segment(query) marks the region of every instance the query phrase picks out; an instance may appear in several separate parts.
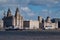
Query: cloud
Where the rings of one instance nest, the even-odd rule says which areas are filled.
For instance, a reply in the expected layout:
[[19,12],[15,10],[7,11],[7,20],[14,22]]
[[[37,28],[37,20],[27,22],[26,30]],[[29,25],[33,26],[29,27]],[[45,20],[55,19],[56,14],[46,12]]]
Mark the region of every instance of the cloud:
[[55,10],[57,9],[55,9],[51,10],[53,9],[47,10],[49,9],[43,9],[39,12],[40,14],[39,15],[44,17],[45,19],[48,15],[49,16],[52,18],[60,18],[60,9]]
[[26,12],[30,12],[31,10],[27,7],[21,7],[22,10]]
[[[43,5],[48,7],[52,7],[59,6],[60,5],[59,2],[60,4],[60,0],[31,0],[29,4],[34,5]],[[57,5],[58,3],[59,5]]]
[[45,9],[41,10],[42,15],[43,14],[47,14],[48,16],[48,11],[49,13],[48,9]]
[[48,16],[52,17],[54,13],[55,16],[55,14],[52,10],[44,9],[43,9],[38,13],[41,17],[42,15],[44,19],[45,18]]
[[[39,14],[42,14],[43,16],[47,16],[49,12],[49,16],[50,15],[55,14],[53,15],[57,14],[57,16],[59,12],[60,13],[58,10],[60,9],[60,0],[0,0],[0,10],[2,10],[3,8],[3,10],[7,8],[11,8],[12,11],[12,8],[15,12],[16,7],[20,7],[19,8],[21,7],[22,13],[23,11],[25,15],[30,16],[28,17],[35,16],[37,14],[38,16],[38,14],[33,12],[28,6],[29,5],[38,6],[42,6],[42,4],[44,8],[46,5],[47,8],[42,10],[41,10]],[[49,10],[48,12],[48,8],[49,8],[57,10],[58,11],[54,11],[49,9]],[[52,11],[53,11],[53,12],[52,13]]]
[[0,3],[5,3],[9,0],[0,0]]
[[26,6],[31,4],[32,5],[43,5],[48,7],[57,6],[59,6],[56,4],[59,4],[60,6],[59,2],[60,4],[60,0],[0,0],[0,5],[1,3],[8,4],[15,4],[13,5],[18,4],[21,6]]
[[27,15],[31,17],[31,16],[35,16],[34,12],[33,12],[27,7],[21,7],[21,10],[25,12]]
[[32,16],[36,16],[35,15],[34,13],[29,13],[31,14],[27,14],[32,17]]
[[50,3],[55,4],[60,2],[60,0],[31,0],[31,2],[29,3],[34,4],[38,4],[36,5],[40,4],[38,5],[43,4],[52,4]]

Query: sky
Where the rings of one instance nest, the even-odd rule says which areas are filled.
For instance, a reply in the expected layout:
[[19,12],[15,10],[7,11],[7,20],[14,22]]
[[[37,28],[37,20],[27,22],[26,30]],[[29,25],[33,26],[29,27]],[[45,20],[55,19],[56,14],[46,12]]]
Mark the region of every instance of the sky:
[[20,13],[24,18],[26,20],[37,20],[38,16],[42,16],[43,18],[47,18],[45,17],[50,16],[52,18],[60,18],[60,0],[0,0],[0,18],[3,18],[3,14],[5,11],[6,15],[9,7],[13,16],[14,15],[17,7],[19,8],[20,12]]

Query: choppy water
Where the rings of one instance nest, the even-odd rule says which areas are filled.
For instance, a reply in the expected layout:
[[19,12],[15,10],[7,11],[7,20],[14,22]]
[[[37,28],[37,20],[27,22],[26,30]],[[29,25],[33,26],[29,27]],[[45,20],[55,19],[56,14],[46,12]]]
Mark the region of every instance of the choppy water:
[[20,31],[22,32],[14,31],[8,31],[10,32],[6,31],[7,32],[2,31],[4,32],[0,32],[0,40],[60,40],[60,32],[24,32]]

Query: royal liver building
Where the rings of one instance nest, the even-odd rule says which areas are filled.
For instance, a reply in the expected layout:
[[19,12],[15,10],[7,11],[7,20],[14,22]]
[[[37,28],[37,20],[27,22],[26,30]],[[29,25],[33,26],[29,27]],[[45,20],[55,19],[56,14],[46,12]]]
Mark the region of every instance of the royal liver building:
[[7,14],[6,16],[4,12],[4,15],[3,20],[4,24],[4,28],[12,28],[17,29],[15,28],[23,29],[23,17],[21,16],[18,8],[16,8],[15,15],[13,16],[10,9],[8,9]]

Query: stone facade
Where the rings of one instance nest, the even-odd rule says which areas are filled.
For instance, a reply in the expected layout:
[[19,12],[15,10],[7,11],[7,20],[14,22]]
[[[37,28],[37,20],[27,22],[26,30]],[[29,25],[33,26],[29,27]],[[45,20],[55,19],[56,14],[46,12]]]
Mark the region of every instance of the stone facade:
[[14,21],[14,23],[13,23],[16,28],[23,29],[23,17],[20,15],[19,10],[17,7],[16,11]]
[[38,16],[39,25],[39,29],[43,29],[44,25],[44,19],[40,16]]
[[58,27],[58,22],[54,22],[54,24],[51,20],[50,17],[47,17],[47,18],[44,23],[44,28],[47,29],[57,29]]
[[3,20],[4,22],[4,27],[7,28],[12,28],[17,29],[15,28],[23,29],[23,17],[20,15],[18,7],[17,9],[16,7],[15,16],[12,15],[10,9],[8,9],[7,16],[4,16]]
[[34,21],[30,20],[30,25],[29,29],[39,29],[39,21],[36,21],[32,20]]
[[33,20],[29,20],[31,21],[24,21],[24,29],[39,29],[39,21]]
[[3,20],[0,20],[0,30],[3,29]]
[[45,20],[40,16],[39,15],[38,20],[36,20],[24,21],[24,29],[57,29],[58,27],[58,22],[54,21],[56,22],[52,22],[50,17],[46,17],[48,18]]
[[23,24],[24,29],[29,29],[30,25],[30,21],[24,21]]

